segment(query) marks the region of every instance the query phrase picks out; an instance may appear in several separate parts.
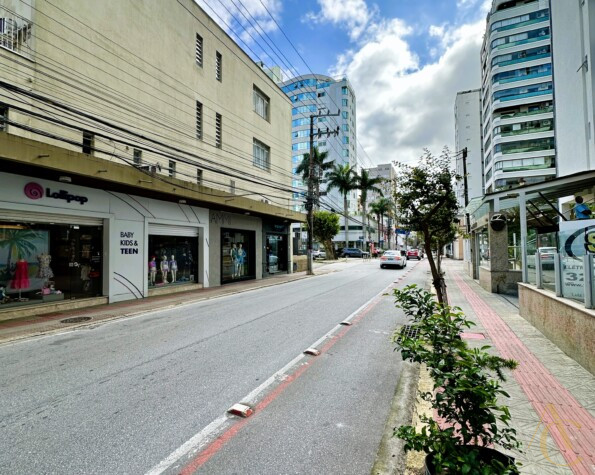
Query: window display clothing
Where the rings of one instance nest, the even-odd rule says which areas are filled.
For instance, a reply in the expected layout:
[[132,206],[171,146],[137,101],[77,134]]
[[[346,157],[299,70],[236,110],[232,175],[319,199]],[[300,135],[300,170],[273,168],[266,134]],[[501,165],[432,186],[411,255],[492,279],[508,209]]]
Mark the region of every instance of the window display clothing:
[[28,273],[28,264],[23,258],[16,263],[16,267],[14,277],[11,283],[11,289],[26,289],[30,287],[30,283]]
[[50,266],[51,258],[50,254],[43,253],[39,255],[38,254],[37,258],[39,265],[38,274],[38,278],[42,278],[46,281],[54,277],[54,274]]
[[155,283],[157,270],[157,267],[155,257],[151,257],[153,258],[149,262],[150,283],[152,285],[156,284]]
[[176,276],[178,268],[177,262],[174,255],[173,256],[172,254],[170,262],[169,260],[169,266],[172,276],[172,283],[177,281]]
[[160,264],[160,269],[162,273],[162,279],[163,283],[168,283],[169,261],[168,263],[167,256],[164,255]]

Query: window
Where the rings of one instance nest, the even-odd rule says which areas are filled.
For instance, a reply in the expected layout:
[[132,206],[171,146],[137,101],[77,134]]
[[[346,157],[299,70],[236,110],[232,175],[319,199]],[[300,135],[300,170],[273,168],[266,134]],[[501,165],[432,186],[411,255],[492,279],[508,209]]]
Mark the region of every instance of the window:
[[342,139],[342,143],[345,144],[349,144],[349,137],[347,136],[343,136]]
[[203,66],[203,39],[197,32],[196,37],[196,49],[195,53],[196,61],[197,65],[201,67]]
[[293,132],[292,137],[294,138],[309,137],[310,135],[310,131],[307,129],[303,130],[301,130],[299,131]]
[[175,178],[176,174],[176,162],[172,160],[170,160],[169,163],[169,176],[173,178]]
[[343,95],[347,95],[348,93],[348,87],[344,86],[341,88],[342,92]]
[[498,65],[501,66],[539,59],[551,56],[551,45],[546,45],[540,47],[519,51],[513,53],[497,56],[492,59],[492,66]]
[[197,139],[202,140],[203,138],[203,104],[198,101],[196,101],[196,135]]
[[342,99],[342,106],[347,107],[348,105],[348,99]]
[[136,149],[133,149],[133,161],[135,165],[140,165],[142,161],[142,150],[138,149],[134,148]]
[[202,186],[203,184],[203,170],[199,169],[197,169],[197,184]]
[[22,17],[14,14],[8,9],[0,7],[0,47],[22,54],[29,54],[30,48],[30,41],[32,34],[32,23],[26,20]]
[[528,67],[499,73],[493,76],[492,83],[498,82],[503,83],[524,80],[537,77],[551,75],[551,64],[544,64],[542,65]]
[[266,170],[270,170],[270,147],[269,147],[255,138],[253,140],[253,165],[259,168]]
[[216,63],[215,67],[216,75],[216,79],[221,82],[222,80],[222,55],[217,50],[216,55]]
[[261,91],[255,86],[253,86],[253,100],[254,110],[257,114],[263,118],[268,121],[269,119],[269,115],[270,99]]
[[236,185],[234,180],[230,180],[230,192],[231,194],[235,194],[236,190]]
[[94,134],[88,131],[83,131],[83,133],[82,152],[86,154],[92,154],[94,150]]
[[549,27],[545,27],[539,29],[521,33],[514,35],[506,37],[495,39],[491,44],[492,49],[496,48],[511,47],[516,45],[521,44],[537,41],[544,39],[549,38],[550,32]]
[[7,125],[6,121],[8,120],[8,106],[3,104],[0,104],[0,131],[6,131],[7,129]]
[[343,149],[342,152],[342,156],[345,157],[349,157],[349,150],[347,149]]
[[326,92],[318,92],[317,96],[319,97],[323,97],[326,96]]
[[[305,150],[309,150],[309,142],[300,142],[292,144],[292,150],[294,151]],[[314,142],[315,144],[318,142]]]
[[222,118],[221,114],[216,113],[215,130],[215,146],[218,148],[222,148]]
[[529,97],[545,94],[551,94],[553,86],[551,81],[548,82],[508,89],[497,91],[493,94],[493,100],[503,100],[501,101],[520,99],[520,98]]
[[349,115],[350,114],[346,111],[343,111],[342,114],[342,118],[347,119]]
[[292,128],[294,127],[306,125],[309,125],[309,118],[299,118],[301,119],[296,119],[292,120]]
[[349,125],[347,124],[342,124],[342,130],[344,131],[348,131],[349,129]]
[[[304,93],[300,93],[290,97],[290,100],[295,103],[300,102],[306,100],[315,100],[317,96],[316,97],[316,93],[312,92],[308,92]],[[321,93],[319,93],[318,96],[319,98]]]
[[302,114],[310,112],[310,113],[315,112],[317,112],[317,106],[315,105],[309,105],[305,106],[302,106],[296,107],[292,109],[292,115]]
[[554,150],[554,137],[544,138],[513,142],[508,142],[495,145],[494,149],[494,153],[510,154],[513,153],[524,153],[545,150]]

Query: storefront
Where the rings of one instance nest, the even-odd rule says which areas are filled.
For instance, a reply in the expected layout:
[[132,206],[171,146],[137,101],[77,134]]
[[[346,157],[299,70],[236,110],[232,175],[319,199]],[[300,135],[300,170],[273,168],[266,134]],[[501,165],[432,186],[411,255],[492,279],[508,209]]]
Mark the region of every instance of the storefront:
[[279,273],[284,273],[288,272],[289,266],[289,226],[280,224],[265,224],[264,228],[265,234],[264,238],[265,246],[264,275],[273,275]]
[[209,287],[208,210],[188,205],[18,175],[0,173],[0,312],[22,306],[101,297],[89,304],[113,302],[150,296],[150,289],[186,286]]
[[[0,309],[34,304],[103,296],[103,221],[72,219],[71,217],[26,215],[22,213],[3,213],[0,223]],[[57,223],[61,219],[80,224]]]
[[237,229],[221,228],[221,283],[224,284],[237,281],[255,279],[256,277],[255,254],[255,232]]

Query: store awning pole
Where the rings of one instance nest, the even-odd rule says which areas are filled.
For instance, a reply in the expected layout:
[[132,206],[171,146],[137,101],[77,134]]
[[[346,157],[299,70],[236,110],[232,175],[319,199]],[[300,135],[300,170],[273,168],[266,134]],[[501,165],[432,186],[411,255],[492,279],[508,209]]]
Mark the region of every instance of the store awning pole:
[[521,234],[521,245],[522,267],[522,280],[524,283],[528,283],[528,277],[527,254],[527,216],[526,201],[526,197],[524,192],[520,192],[519,195],[520,226]]

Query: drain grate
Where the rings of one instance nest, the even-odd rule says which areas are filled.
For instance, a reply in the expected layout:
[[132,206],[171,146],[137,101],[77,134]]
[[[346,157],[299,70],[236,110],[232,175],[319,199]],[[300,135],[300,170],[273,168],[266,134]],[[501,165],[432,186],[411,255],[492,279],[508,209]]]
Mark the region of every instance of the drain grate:
[[400,328],[399,336],[396,341],[397,344],[400,344],[403,338],[403,337],[416,338],[419,334],[419,327],[416,325],[405,325]]
[[78,323],[91,320],[92,318],[93,317],[85,316],[83,317],[76,317],[64,319],[59,322],[62,323],[67,324],[72,323]]

